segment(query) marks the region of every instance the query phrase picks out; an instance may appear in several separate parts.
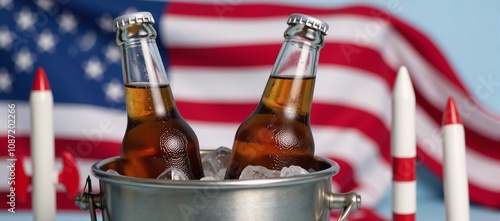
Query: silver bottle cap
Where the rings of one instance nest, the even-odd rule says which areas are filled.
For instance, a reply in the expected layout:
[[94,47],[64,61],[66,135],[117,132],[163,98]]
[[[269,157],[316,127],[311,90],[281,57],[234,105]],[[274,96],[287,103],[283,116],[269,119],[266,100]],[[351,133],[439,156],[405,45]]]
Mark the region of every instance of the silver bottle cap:
[[133,13],[120,16],[114,19],[113,22],[114,29],[115,31],[119,28],[128,25],[138,23],[149,23],[154,24],[154,20],[152,14],[149,12],[135,12],[137,13]]
[[326,35],[327,34],[329,29],[329,25],[325,22],[304,14],[295,13],[291,15],[290,16],[287,22],[288,25],[297,24],[302,24],[311,28],[321,31],[322,33]]

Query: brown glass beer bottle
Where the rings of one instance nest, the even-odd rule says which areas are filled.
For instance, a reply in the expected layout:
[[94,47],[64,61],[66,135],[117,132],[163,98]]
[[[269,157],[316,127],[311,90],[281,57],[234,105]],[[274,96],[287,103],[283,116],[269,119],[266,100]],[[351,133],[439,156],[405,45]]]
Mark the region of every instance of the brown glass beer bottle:
[[117,17],[113,22],[117,36],[116,40],[121,49],[127,114],[127,126],[121,147],[122,171],[123,175],[144,178],[155,178],[168,168],[176,168],[184,172],[189,179],[199,179],[203,177],[203,171],[199,153],[199,145],[197,137],[192,129],[181,116],[177,109],[155,39],[156,32],[153,26],[154,21],[150,12],[139,12]]
[[320,50],[324,44],[324,36],[328,31],[328,25],[324,22],[303,14],[292,14],[289,18],[287,24],[289,25],[284,34],[285,39],[269,78],[259,104],[250,116],[241,124],[236,133],[230,162],[226,174],[226,179],[238,179],[243,169],[249,165],[256,165],[263,166],[269,169],[280,170],[284,167],[294,165],[309,169],[314,153],[314,143],[309,121],[312,102],[316,71]]

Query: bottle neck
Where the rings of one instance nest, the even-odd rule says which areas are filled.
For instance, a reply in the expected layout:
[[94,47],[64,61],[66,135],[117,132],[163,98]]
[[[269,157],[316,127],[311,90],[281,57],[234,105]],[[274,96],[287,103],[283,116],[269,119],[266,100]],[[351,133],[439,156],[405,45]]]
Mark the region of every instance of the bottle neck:
[[122,60],[124,84],[137,84],[135,83],[147,84],[151,86],[164,86],[169,84],[167,77],[156,42],[156,32],[152,25],[147,23],[138,23],[123,27],[117,30],[117,38],[116,40],[122,51]]
[[125,86],[127,111],[130,119],[141,119],[144,121],[147,119],[155,119],[159,117],[168,117],[172,111],[176,113],[175,103],[170,89],[167,77],[158,49],[155,39],[156,37],[156,32],[151,24],[147,23],[135,23],[121,28],[117,30],[117,36],[116,40],[121,49],[122,55],[122,60],[123,78]]
[[285,40],[281,49],[262,97],[261,104],[275,112],[281,112],[285,118],[296,120],[300,118],[308,122],[312,102],[316,72],[319,56],[320,49],[323,45],[323,35],[321,32],[303,25],[298,24],[289,27],[285,32]]
[[319,50],[324,46],[323,34],[319,31],[300,24],[289,26],[284,33],[285,40],[283,44],[275,64],[271,73],[271,76],[275,76],[292,78],[315,77],[319,58]]

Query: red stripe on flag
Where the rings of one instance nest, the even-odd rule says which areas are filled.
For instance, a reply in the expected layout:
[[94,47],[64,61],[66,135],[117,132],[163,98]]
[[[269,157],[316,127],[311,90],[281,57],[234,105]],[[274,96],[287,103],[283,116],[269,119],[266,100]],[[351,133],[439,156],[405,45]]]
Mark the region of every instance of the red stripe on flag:
[[377,51],[370,48],[359,46],[360,45],[332,42],[327,42],[322,50],[319,63],[322,64],[334,64],[363,70],[368,73],[373,74],[385,80],[388,87],[392,88],[395,80],[397,71],[392,69],[385,61],[382,55]]
[[260,18],[282,16],[288,16],[292,13],[298,12],[312,15],[313,14],[319,15],[320,14],[329,14],[338,12],[342,10],[327,10],[303,6],[297,7],[285,5],[271,4],[238,4],[237,6],[229,4],[213,2],[209,4],[197,3],[177,3],[171,4],[165,9],[165,14],[176,14],[186,16],[197,16],[226,18]]
[[191,67],[196,66],[204,66],[208,67],[217,66],[231,67],[252,66],[273,65],[281,46],[281,44],[263,44],[259,45],[243,45],[227,47],[194,48],[186,48],[170,47],[166,49],[171,56],[169,62],[171,65],[180,66],[187,66]]
[[176,104],[180,113],[181,113],[184,119],[189,120],[205,121],[221,123],[241,123],[245,118],[249,116],[252,111],[257,107],[258,103],[239,103],[241,104],[233,103],[220,103],[212,102],[208,103],[200,102],[189,102],[182,100],[176,100]]
[[[56,157],[60,157],[63,151],[69,152],[74,158],[79,158],[103,159],[120,155],[121,144],[116,142],[111,141],[97,140],[84,140],[70,139],[55,137],[55,153]],[[30,156],[30,141],[29,137],[23,136],[17,136],[16,139],[16,149],[15,154],[18,156]],[[0,143],[7,143],[7,137],[0,137]],[[5,151],[4,152],[0,152],[0,156],[7,156],[9,152]]]
[[396,181],[415,181],[416,179],[416,159],[415,157],[407,158],[398,158],[394,157],[392,162],[393,176],[393,180]]
[[341,169],[338,174],[332,177],[332,181],[336,183],[340,189],[339,192],[348,192],[354,190],[358,185],[355,180],[354,177],[355,172],[349,163],[348,163],[343,160],[336,157],[326,156],[330,159],[334,161],[338,164]]

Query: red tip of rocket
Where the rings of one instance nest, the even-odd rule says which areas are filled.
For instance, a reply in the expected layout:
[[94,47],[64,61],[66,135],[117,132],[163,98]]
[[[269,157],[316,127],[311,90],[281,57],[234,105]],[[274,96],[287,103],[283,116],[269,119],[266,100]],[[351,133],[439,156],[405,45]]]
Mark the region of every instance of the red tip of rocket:
[[44,70],[41,66],[37,70],[35,77],[34,84],[33,82],[32,90],[44,91],[51,90],[50,87],[48,80],[48,79]]
[[451,96],[448,100],[445,112],[444,112],[442,124],[444,125],[453,124],[462,124],[462,122],[458,111],[454,100]]

